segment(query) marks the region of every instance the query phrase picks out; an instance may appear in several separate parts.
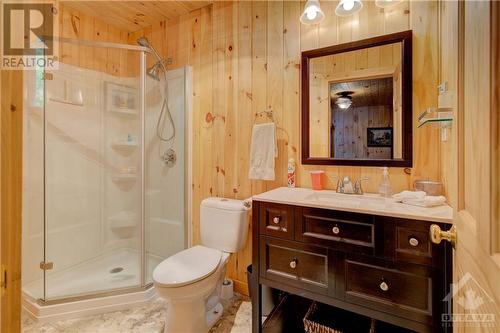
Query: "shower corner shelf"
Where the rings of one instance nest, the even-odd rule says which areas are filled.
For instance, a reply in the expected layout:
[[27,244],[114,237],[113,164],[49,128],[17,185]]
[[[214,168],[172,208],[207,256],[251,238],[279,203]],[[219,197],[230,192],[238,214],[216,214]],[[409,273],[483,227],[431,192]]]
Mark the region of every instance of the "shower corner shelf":
[[110,229],[120,238],[125,239],[133,237],[135,231],[138,227],[136,218],[132,212],[127,211],[123,211],[112,216],[108,218]]
[[129,174],[125,173],[123,174],[116,174],[112,176],[112,180],[115,182],[133,182],[137,180],[137,174]]
[[109,112],[120,116],[133,117],[138,116],[138,112],[134,109],[126,108],[112,108],[108,110]]
[[131,152],[136,149],[137,149],[139,145],[138,142],[134,141],[115,141],[111,143],[111,147],[116,150],[127,152]]

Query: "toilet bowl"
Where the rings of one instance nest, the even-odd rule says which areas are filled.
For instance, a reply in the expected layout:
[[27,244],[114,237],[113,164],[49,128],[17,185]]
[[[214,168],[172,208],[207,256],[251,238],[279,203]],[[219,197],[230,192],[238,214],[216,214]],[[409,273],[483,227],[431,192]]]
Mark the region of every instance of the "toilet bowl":
[[200,333],[207,332],[223,314],[223,308],[219,297],[222,284],[225,277],[226,267],[230,254],[239,251],[244,245],[247,237],[248,221],[248,209],[244,206],[243,201],[217,198],[204,199],[201,205],[200,218],[200,228],[202,244],[184,250],[164,260],[153,270],[153,280],[158,295],[167,301],[165,328],[164,333]]

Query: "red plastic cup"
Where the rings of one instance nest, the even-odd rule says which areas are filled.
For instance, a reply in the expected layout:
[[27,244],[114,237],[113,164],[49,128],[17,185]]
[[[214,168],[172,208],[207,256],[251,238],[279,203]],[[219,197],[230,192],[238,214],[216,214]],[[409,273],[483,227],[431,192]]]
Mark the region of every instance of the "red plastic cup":
[[326,173],[322,170],[317,170],[315,171],[310,171],[311,177],[312,188],[315,190],[322,190],[323,188],[323,183],[324,173]]

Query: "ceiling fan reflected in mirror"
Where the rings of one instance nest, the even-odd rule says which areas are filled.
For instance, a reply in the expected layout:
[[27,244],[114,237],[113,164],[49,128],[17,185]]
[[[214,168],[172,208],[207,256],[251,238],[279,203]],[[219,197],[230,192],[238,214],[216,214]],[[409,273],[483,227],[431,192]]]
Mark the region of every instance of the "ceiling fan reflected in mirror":
[[338,96],[336,101],[335,102],[336,105],[342,110],[347,110],[352,104],[352,96],[349,95],[351,95],[355,92],[352,91],[342,91],[335,94]]

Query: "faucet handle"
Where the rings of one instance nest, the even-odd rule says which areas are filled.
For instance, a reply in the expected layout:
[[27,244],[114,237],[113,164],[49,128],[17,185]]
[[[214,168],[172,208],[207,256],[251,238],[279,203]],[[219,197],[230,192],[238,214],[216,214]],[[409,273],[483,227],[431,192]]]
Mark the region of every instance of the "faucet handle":
[[360,194],[362,195],[364,193],[362,187],[362,181],[369,180],[369,177],[360,177],[355,183],[354,190],[356,194]]
[[341,177],[338,177],[337,184],[336,192],[339,193],[343,193],[344,191],[344,186],[343,181]]

